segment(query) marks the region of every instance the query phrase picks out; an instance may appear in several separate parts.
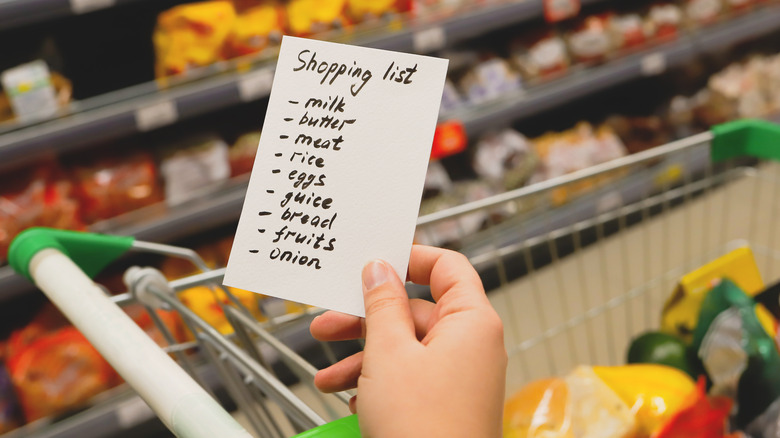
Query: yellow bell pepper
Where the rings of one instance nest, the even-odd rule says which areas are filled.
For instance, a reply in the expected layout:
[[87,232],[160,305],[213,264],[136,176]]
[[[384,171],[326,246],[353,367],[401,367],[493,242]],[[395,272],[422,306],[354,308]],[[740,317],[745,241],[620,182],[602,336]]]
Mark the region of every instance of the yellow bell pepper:
[[684,408],[687,401],[696,388],[694,381],[684,372],[668,366],[651,364],[634,364],[622,366],[594,366],[593,371],[601,379],[630,407],[636,418],[639,436],[650,436],[679,411]]

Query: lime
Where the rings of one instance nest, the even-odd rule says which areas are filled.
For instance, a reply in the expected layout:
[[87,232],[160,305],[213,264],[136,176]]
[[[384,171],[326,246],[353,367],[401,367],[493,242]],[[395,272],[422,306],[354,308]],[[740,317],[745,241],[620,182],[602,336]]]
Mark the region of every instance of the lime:
[[686,345],[683,340],[676,336],[670,334],[659,332],[646,332],[632,341],[628,353],[628,363],[650,363],[671,366],[694,376],[693,368],[689,360],[688,350]]

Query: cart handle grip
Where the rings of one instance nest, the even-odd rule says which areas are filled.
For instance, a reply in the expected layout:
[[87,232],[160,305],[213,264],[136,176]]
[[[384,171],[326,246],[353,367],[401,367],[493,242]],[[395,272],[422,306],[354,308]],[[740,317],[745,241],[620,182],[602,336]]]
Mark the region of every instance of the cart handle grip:
[[295,436],[294,438],[361,438],[357,415],[351,415],[331,422],[307,431]]
[[131,248],[135,240],[133,236],[120,236],[63,230],[40,227],[32,227],[19,234],[12,242],[9,249],[9,258],[10,264],[16,272],[32,281],[29,268],[33,257],[43,249],[56,249],[70,257],[89,277],[93,278],[104,268]]
[[750,157],[780,161],[780,125],[764,120],[752,119],[743,119],[715,126],[711,129],[713,136],[711,144],[711,157],[713,162],[719,162],[732,158],[749,156]]

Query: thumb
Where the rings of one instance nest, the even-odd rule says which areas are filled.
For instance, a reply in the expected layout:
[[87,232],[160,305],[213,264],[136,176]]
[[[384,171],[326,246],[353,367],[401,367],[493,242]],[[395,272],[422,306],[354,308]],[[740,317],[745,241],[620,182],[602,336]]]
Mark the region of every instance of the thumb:
[[363,269],[362,273],[364,300],[366,315],[366,344],[385,344],[391,347],[401,342],[416,340],[414,326],[408,297],[405,289],[394,269],[385,262],[380,260],[376,260],[367,264]]

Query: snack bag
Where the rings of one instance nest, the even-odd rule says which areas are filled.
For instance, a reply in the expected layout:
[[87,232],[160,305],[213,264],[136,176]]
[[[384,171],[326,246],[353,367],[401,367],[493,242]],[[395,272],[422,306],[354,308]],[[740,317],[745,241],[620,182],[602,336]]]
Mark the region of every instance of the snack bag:
[[93,160],[86,161],[81,158],[71,171],[76,195],[79,199],[81,216],[88,224],[110,218],[162,201],[163,197],[155,162],[149,153],[137,152],[128,154],[106,156]]
[[644,22],[640,15],[636,13],[630,13],[626,14],[618,14],[610,15],[608,19],[609,28],[616,48],[621,50],[625,50],[640,47],[646,43],[647,37]]
[[590,16],[581,21],[569,32],[565,36],[569,49],[576,61],[588,63],[599,62],[605,60],[610,53],[615,49],[615,44],[609,29],[609,20],[610,14],[596,15]]
[[658,39],[667,39],[676,37],[681,30],[683,23],[683,13],[678,5],[670,3],[661,3],[651,6],[646,20],[649,28],[651,37]]
[[257,132],[252,132],[241,135],[231,147],[228,152],[228,156],[230,165],[230,175],[233,177],[251,172],[254,163],[261,134],[259,131]]
[[495,57],[482,62],[475,67],[461,79],[460,86],[469,101],[473,104],[478,104],[498,98],[507,93],[520,89],[522,85],[520,75],[512,69],[508,62],[501,58]]
[[705,25],[717,21],[724,12],[724,5],[721,0],[684,0],[684,11],[689,20],[698,25]]
[[278,43],[281,39],[284,32],[285,19],[284,14],[284,7],[276,1],[268,1],[240,11],[237,16],[226,37],[222,51],[222,56],[227,59],[242,56],[261,51],[273,43]]
[[[221,305],[230,305],[231,301],[224,291],[218,288],[213,289],[206,286],[199,286],[180,292],[179,297],[183,304],[216,329],[223,334],[230,334],[234,331],[223,310]],[[234,297],[258,320],[266,320],[260,310],[260,301],[264,296],[255,293],[233,288],[228,288]]]
[[412,0],[348,0],[348,11],[350,16],[354,21],[359,22],[378,18],[390,14],[396,14],[410,12],[412,8]]
[[79,206],[73,195],[73,185],[62,176],[58,167],[52,164],[45,164],[39,167],[23,169],[5,174],[0,184],[0,261],[5,261],[10,243],[17,234],[27,228],[35,226],[44,226],[62,229],[84,230],[85,226],[79,216]]
[[161,152],[161,160],[160,171],[164,179],[164,187],[166,202],[173,205],[182,203],[198,197],[198,191],[214,187],[228,180],[231,174],[228,146],[223,139],[213,135],[197,135],[182,140],[165,148]]
[[118,377],[111,367],[89,343],[78,330],[72,327],[65,327],[54,332],[43,335],[8,358],[7,366],[20,401],[26,420],[31,421],[77,407],[96,395],[113,386],[118,382]]
[[287,5],[287,27],[293,35],[300,36],[306,36],[331,30],[349,27],[351,23],[346,16],[347,0],[290,0]]
[[158,18],[153,37],[156,56],[155,73],[158,78],[185,73],[191,69],[212,64],[220,59],[224,43],[236,20],[236,14],[233,4],[229,1],[211,1],[177,6],[161,13]]
[[553,30],[544,28],[530,33],[526,36],[515,41],[512,45],[512,60],[525,77],[530,79],[550,77],[567,71],[571,63],[564,39]]
[[[162,332],[158,327],[147,310],[142,305],[134,304],[135,305],[124,306],[123,309],[138,326],[156,343],[161,347],[165,347],[171,344],[165,338]],[[155,311],[158,319],[162,322],[173,337],[174,342],[183,342],[187,337],[183,323],[179,314],[174,311],[169,311],[157,309]]]
[[539,160],[529,140],[521,134],[511,129],[507,129],[498,133],[487,135],[478,142],[474,160],[474,170],[482,178],[505,190],[511,190],[523,186],[536,170]]

